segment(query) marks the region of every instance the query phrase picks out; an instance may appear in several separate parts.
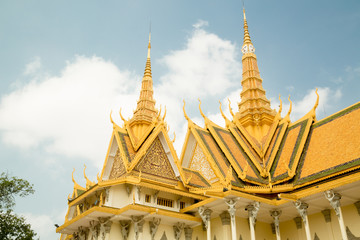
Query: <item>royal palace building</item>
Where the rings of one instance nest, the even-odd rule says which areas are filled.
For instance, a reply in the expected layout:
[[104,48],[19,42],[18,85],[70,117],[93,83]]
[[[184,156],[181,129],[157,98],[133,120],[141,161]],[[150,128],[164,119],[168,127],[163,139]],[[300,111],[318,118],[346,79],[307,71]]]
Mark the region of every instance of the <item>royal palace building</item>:
[[231,118],[226,117],[220,104],[220,111],[225,121],[225,126],[220,126],[210,120],[202,111],[199,102],[199,110],[204,119],[204,127],[198,126],[187,116],[185,102],[183,108],[184,116],[188,122],[187,135],[179,158],[168,134],[166,111],[155,109],[150,57],[151,44],[149,40],[147,60],[137,107],[132,116],[126,120],[120,113],[123,123],[118,125],[111,119],[113,130],[102,171],[96,182],[90,181],[85,174],[86,186],[82,187],[73,178],[74,188],[68,199],[68,210],[63,224],[55,230],[61,234],[60,240],[86,240],[216,240],[264,240],[301,240],[335,240],[360,239],[360,102],[321,120],[315,119],[319,97],[306,115],[294,122],[290,122],[291,106],[285,117],[281,117],[281,103],[278,111],[273,110],[263,88],[254,47],[251,40],[244,10],[244,39],[242,49],[242,74],[240,99],[236,110],[229,107]]

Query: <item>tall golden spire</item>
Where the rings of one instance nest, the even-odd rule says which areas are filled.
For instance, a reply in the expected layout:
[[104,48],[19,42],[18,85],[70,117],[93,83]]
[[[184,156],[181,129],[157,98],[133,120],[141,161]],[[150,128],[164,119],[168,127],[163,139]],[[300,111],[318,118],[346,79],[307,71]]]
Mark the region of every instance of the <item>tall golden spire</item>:
[[241,95],[241,101],[238,105],[239,111],[236,116],[244,127],[254,136],[259,139],[266,134],[268,127],[265,127],[272,124],[276,112],[270,108],[270,101],[266,98],[265,91],[262,86],[262,80],[258,69],[257,58],[255,54],[255,49],[252,43],[248,29],[248,25],[244,8],[243,12],[244,16],[244,40],[242,48],[243,57],[242,58],[242,79],[241,83],[242,87]]
[[249,33],[248,28],[248,26],[245,13],[245,9],[243,9],[244,23],[244,44],[249,44],[253,45],[252,44]]
[[151,70],[150,52],[151,48],[151,32],[149,32],[149,38],[147,58],[144,74],[142,81],[142,83],[139,100],[138,100],[136,109],[134,112],[133,118],[130,121],[132,126],[133,124],[131,123],[140,122],[147,122],[151,123],[154,117],[156,116],[157,112],[155,108],[155,101],[153,98],[153,84]]

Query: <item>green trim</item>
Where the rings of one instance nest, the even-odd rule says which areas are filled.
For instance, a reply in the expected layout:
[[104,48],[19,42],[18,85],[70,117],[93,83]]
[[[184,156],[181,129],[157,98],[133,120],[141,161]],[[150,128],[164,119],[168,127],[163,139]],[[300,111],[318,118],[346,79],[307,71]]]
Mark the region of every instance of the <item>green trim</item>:
[[[201,180],[207,187],[211,187],[211,184],[209,183],[208,182],[199,172],[195,171],[194,171],[190,169],[183,168],[184,171],[190,172],[198,176]],[[204,186],[202,186],[195,184],[191,183],[191,180],[188,185],[189,185],[200,188],[204,188]]]
[[[305,132],[306,126],[312,122],[312,119],[306,119],[292,126],[286,130],[285,136],[284,136],[278,152],[275,159],[274,163],[270,171],[272,177],[272,181],[274,182],[282,180],[285,178],[289,177],[289,176],[286,170],[286,172],[274,177],[275,168],[276,169],[280,159],[287,138],[290,132],[291,131],[299,127],[300,127],[300,130],[295,143],[295,146],[290,157],[289,166],[290,170],[294,162],[295,158],[296,155],[300,146],[300,143],[303,138]],[[306,134],[305,137],[307,136]]]
[[[321,178],[325,177],[328,175],[329,175],[343,171],[356,166],[360,168],[360,158],[358,158],[351,161],[341,164],[338,165],[321,171],[310,175],[303,178],[296,179],[294,185],[300,185],[306,182],[308,182]],[[300,170],[299,176],[301,175],[301,171]]]
[[[219,163],[210,147],[205,139],[204,135],[208,136],[211,138],[220,154],[227,167],[231,166],[230,162],[228,160],[225,156],[221,149],[208,131],[205,131],[200,129],[196,129],[197,132],[203,142],[213,159],[224,178],[226,177],[226,173],[224,173]],[[237,180],[235,183],[237,182],[237,184],[242,184],[239,178],[235,175],[234,174],[234,170],[233,168],[232,173],[233,177]],[[232,181],[233,184],[234,181]],[[235,185],[234,183],[233,185]],[[241,186],[243,185],[239,185]]]
[[77,197],[78,197],[87,191],[78,189],[76,190],[77,192]]
[[125,138],[125,136],[129,137],[129,135],[127,134],[122,133],[118,131],[118,133],[121,143],[122,146],[125,151],[126,156],[129,163],[131,163],[132,160],[129,153]]
[[219,128],[213,127],[214,130],[218,136],[224,144],[231,155],[236,162],[236,163],[240,168],[243,172],[243,167],[241,167],[234,155],[232,153],[228,145],[223,138],[219,132],[221,131],[222,132],[226,134],[229,134],[233,141],[240,151],[242,155],[243,155],[250,166],[258,178],[250,177],[251,176],[246,176],[246,178],[252,181],[262,183],[266,183],[266,181],[264,181],[260,175],[258,170],[243,149],[236,139],[232,134],[232,133],[225,130]]
[[278,140],[278,139],[283,127],[284,127],[285,123],[283,123],[276,128],[278,128],[278,132],[275,138],[274,143],[270,151],[269,157],[266,160],[266,166],[268,162],[269,162],[270,158],[271,157],[274,150],[276,144]]
[[348,114],[356,110],[360,109],[360,103],[358,103],[328,118],[322,120],[313,125],[308,138],[302,155],[299,162],[299,167],[298,167],[296,176],[294,180],[294,185],[300,185],[305,183],[309,181],[313,181],[317,179],[325,177],[328,175],[334,174],[348,169],[356,166],[360,165],[360,158],[355,159],[347,162],[321,171],[302,178],[300,178],[302,171],[308,148],[310,144],[313,131],[317,128],[334,120],[338,118]]
[[313,125],[313,128],[316,128],[320,126],[328,123],[338,118],[348,114],[358,109],[360,109],[360,102],[348,108],[329,117],[321,120]]

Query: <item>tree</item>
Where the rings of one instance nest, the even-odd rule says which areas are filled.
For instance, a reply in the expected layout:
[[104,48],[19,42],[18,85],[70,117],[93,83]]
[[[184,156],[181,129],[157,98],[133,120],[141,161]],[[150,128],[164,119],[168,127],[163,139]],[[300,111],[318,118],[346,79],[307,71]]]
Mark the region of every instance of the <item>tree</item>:
[[31,228],[30,224],[27,224],[24,218],[13,213],[12,209],[15,205],[15,196],[23,197],[34,193],[33,185],[26,180],[15,177],[11,177],[6,173],[1,173],[0,178],[0,239],[5,240],[32,240],[37,235]]
[[31,240],[36,236],[36,233],[31,229],[31,225],[26,223],[24,218],[22,217],[12,213],[11,210],[8,210],[5,212],[0,211],[0,239],[8,240],[12,239]]

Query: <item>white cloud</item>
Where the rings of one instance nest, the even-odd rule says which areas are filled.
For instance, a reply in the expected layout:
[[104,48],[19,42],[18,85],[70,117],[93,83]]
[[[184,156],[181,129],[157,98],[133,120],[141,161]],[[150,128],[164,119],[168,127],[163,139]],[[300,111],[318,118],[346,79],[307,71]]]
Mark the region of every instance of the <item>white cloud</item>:
[[199,19],[194,25],[193,23],[193,27],[199,29],[197,28],[201,28],[205,26],[208,26],[209,24],[207,21]]
[[[222,98],[230,88],[240,83],[241,75],[241,65],[237,58],[237,48],[234,44],[202,29],[207,23],[203,21],[199,21],[194,27],[192,34],[187,40],[185,47],[182,49],[174,51],[162,58],[161,61],[169,71],[166,74],[160,77],[160,84],[155,87],[155,91],[157,102],[166,104],[168,111],[167,121],[172,128],[176,130],[177,137],[176,146],[179,156],[181,147],[179,143],[185,135],[184,130],[185,119],[182,112],[183,98],[187,101],[187,110],[189,115],[189,106],[197,105],[197,98],[217,97]],[[207,104],[203,98],[203,104]]]
[[63,211],[55,213],[57,214],[53,214],[45,215],[46,214],[38,215],[29,212],[20,214],[22,216],[26,219],[26,222],[30,224],[32,229],[37,233],[37,237],[40,237],[40,239],[57,239],[61,236],[56,232],[56,227],[53,225],[56,224],[61,225],[63,222],[67,211],[66,209]]
[[[341,89],[332,89],[328,87],[318,88],[319,100],[319,104],[316,111],[317,119],[321,119],[332,113],[332,106],[341,99],[342,95]],[[311,89],[313,90],[308,90],[306,94],[302,99],[293,101],[292,111],[290,115],[291,121],[295,121],[299,119],[309,112],[313,107],[316,101],[315,89]],[[290,105],[287,100],[282,99],[283,105],[282,116],[286,115]],[[273,107],[279,105],[279,101],[277,99],[273,101]],[[275,108],[278,109],[278,107]]]
[[[41,74],[41,59],[37,58],[26,66],[26,71],[30,80],[27,84],[17,85],[15,90],[3,96],[0,102],[0,131],[3,142],[24,149],[38,149],[48,151],[50,160],[53,153],[56,160],[58,156],[67,156],[89,159],[98,167],[102,166],[105,156],[112,128],[109,119],[110,109],[114,110],[113,118],[116,122],[121,123],[117,113],[121,106],[124,117],[132,117],[132,109],[135,109],[141,82],[141,78],[128,71],[119,70],[114,64],[99,57],[89,57],[78,56],[68,63],[59,76]],[[175,145],[179,155],[186,131],[186,122],[182,112],[182,102],[183,98],[194,100],[199,97],[210,96],[221,96],[231,87],[240,81],[241,73],[241,66],[236,57],[236,48],[234,44],[202,29],[204,21],[194,29],[184,48],[174,51],[163,57],[161,61],[169,70],[161,79],[161,83],[154,87],[155,97],[158,105],[167,105],[167,121],[170,127],[170,137],[175,129],[177,140]]]
[[34,57],[34,59],[29,63],[25,66],[24,75],[31,75],[37,72],[42,66],[41,60],[40,57]]
[[109,117],[110,110],[113,109],[117,112],[120,106],[124,106],[124,114],[129,114],[136,103],[137,92],[135,86],[139,86],[140,80],[128,71],[121,71],[112,63],[97,57],[86,58],[78,56],[74,60],[69,62],[59,76],[49,76],[39,80],[33,80],[29,83],[2,97],[0,104],[0,131],[2,131],[2,138],[4,142],[24,149],[42,147],[49,153],[74,157],[83,157],[91,160],[98,165],[103,161],[106,151],[111,128]]

